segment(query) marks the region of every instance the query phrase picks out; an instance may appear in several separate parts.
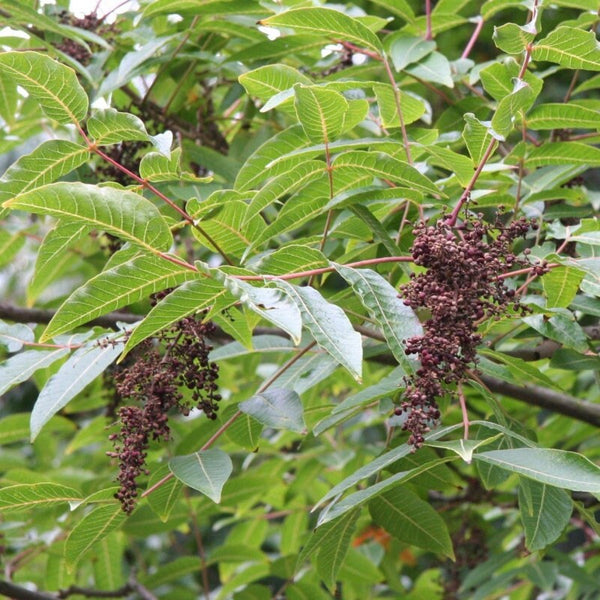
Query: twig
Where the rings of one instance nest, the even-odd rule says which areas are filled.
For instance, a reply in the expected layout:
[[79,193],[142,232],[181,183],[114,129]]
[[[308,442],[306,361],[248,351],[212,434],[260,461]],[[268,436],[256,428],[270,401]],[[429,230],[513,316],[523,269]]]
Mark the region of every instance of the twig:
[[464,59],[468,57],[477,40],[482,29],[484,24],[484,20],[481,16],[477,16],[477,24],[475,29],[464,50],[461,56]]
[[465,395],[464,395],[462,383],[458,383],[458,395],[462,414],[463,420],[464,432],[463,439],[468,440],[469,428],[470,423],[467,409]]
[[572,396],[536,385],[518,385],[507,382],[485,375],[480,375],[481,379],[491,391],[512,397],[530,404],[568,416],[600,428],[600,404],[586,402]]

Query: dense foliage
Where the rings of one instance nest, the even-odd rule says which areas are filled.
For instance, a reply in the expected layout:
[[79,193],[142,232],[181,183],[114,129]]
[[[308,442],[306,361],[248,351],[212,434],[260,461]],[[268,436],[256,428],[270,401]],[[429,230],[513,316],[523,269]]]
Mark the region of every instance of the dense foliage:
[[74,16],[62,0],[39,7],[34,0],[3,0],[0,4],[0,148],[1,288],[0,319],[0,498],[1,594],[20,599],[107,597],[234,600],[305,599],[597,598],[599,565],[600,427],[600,238],[599,207],[600,52],[598,0],[357,0],[333,3],[317,0],[145,0],[132,12]]

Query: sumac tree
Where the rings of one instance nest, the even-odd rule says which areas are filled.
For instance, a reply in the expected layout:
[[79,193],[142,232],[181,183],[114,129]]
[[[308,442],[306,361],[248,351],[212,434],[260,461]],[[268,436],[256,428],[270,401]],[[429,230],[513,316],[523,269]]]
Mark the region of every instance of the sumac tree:
[[320,0],[146,0],[84,15],[71,15],[66,4],[5,0],[0,5],[1,288],[0,320],[0,528],[3,569],[0,592],[11,598],[123,597],[175,599],[468,598],[597,598],[598,590],[600,371],[600,226],[599,222],[600,58],[597,0],[359,0],[331,3]]

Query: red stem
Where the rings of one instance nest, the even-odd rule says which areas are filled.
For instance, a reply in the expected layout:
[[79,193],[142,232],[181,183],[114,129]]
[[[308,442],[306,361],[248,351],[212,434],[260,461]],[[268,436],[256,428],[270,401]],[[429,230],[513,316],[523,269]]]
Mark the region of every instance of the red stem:
[[484,24],[484,20],[482,17],[478,17],[477,25],[463,52],[461,56],[464,59],[468,57],[473,47],[477,40],[482,29]]
[[431,0],[425,0],[426,25],[426,29],[425,40],[432,40],[433,38],[432,32],[431,9]]

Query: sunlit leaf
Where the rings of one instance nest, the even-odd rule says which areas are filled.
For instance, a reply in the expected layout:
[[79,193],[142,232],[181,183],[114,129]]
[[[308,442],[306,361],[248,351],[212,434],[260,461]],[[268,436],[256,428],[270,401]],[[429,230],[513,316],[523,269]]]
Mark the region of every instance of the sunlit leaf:
[[166,222],[152,203],[140,195],[124,190],[106,187],[101,187],[77,182],[75,183],[57,183],[46,185],[19,195],[4,204],[11,208],[53,216],[57,218],[78,220],[92,227],[106,231],[120,238],[146,248],[152,251],[168,249],[172,242],[172,236]]
[[534,44],[531,55],[533,60],[553,62],[570,69],[580,69],[594,71],[600,71],[600,49],[594,32],[581,30],[577,28],[565,26],[559,26],[545,37]]
[[377,52],[382,50],[381,43],[375,34],[357,20],[338,11],[324,8],[299,8],[277,14],[261,21],[263,24],[276,27],[289,27],[307,33],[318,33],[333,41],[342,40],[351,42],[361,47]]
[[88,100],[87,95],[79,83],[74,71],[68,67],[57,62],[46,55],[35,52],[8,52],[0,53],[0,65],[4,74],[20,85],[34,98],[38,101],[41,109],[51,118],[60,123],[77,123],[86,117],[88,106]]

